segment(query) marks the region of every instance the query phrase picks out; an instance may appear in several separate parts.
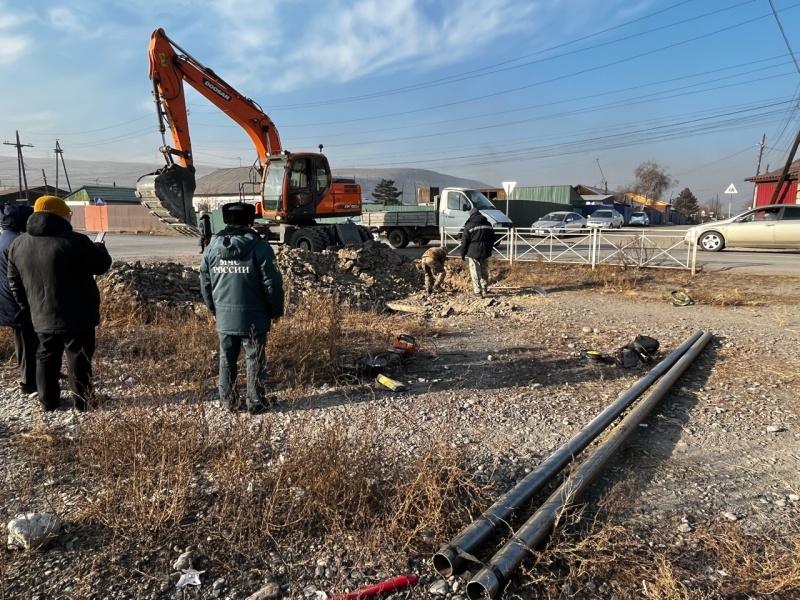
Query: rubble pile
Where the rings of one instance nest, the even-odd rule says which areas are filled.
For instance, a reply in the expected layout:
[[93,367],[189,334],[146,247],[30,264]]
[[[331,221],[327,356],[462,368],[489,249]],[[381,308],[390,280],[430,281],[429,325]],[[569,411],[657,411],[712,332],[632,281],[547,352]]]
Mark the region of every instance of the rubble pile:
[[[323,291],[349,299],[360,308],[383,307],[386,302],[405,297],[419,290],[423,283],[423,275],[411,260],[398,254],[386,245],[370,241],[362,245],[315,253],[283,246],[276,248],[276,266],[283,276],[292,302],[312,292]],[[187,306],[202,303],[198,268],[170,262],[115,262],[107,274],[97,280],[104,297],[124,298],[137,305]]]
[[162,262],[144,263],[137,261],[132,263],[115,261],[107,273],[98,279],[98,287],[105,298],[127,299],[133,304],[143,305],[186,306],[202,302],[198,269],[171,262]]
[[379,242],[367,241],[362,245],[345,247],[338,250],[329,250],[317,253],[281,246],[276,250],[276,266],[281,272],[294,300],[311,292],[326,291],[348,299],[361,308],[382,307],[386,302],[405,297],[419,290],[423,284],[423,274],[413,261],[397,253],[389,247]]

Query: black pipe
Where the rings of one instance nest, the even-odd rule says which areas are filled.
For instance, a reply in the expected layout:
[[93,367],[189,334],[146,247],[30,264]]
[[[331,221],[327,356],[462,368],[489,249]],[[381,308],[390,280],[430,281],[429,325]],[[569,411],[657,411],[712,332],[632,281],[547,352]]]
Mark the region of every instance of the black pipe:
[[677,361],[703,333],[698,331],[662,360],[647,374],[621,395],[567,442],[555,451],[550,456],[447,544],[442,547],[433,557],[433,566],[440,575],[447,577],[461,569],[466,559],[462,554],[471,553],[485,542],[492,534],[497,526],[507,521],[509,516],[522,505],[528,501],[614,421],[661,376],[673,366]]
[[712,338],[712,333],[706,332],[636,407],[625,417],[612,433],[568,478],[494,556],[488,564],[467,585],[467,595],[470,600],[495,597],[511,575],[534,547],[544,540],[567,505],[573,503],[600,472],[608,461],[665,395]]

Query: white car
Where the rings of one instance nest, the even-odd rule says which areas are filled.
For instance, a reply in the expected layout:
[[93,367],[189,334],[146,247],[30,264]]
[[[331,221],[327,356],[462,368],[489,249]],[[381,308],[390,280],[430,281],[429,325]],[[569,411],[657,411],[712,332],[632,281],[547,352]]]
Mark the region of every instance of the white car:
[[646,212],[632,212],[629,221],[629,226],[638,226],[647,227],[650,225],[650,221],[649,217]]
[[532,224],[534,235],[541,236],[546,236],[552,234],[556,236],[562,235],[566,235],[571,231],[578,231],[586,227],[586,219],[578,213],[565,211],[548,213]]
[[587,220],[587,226],[597,228],[622,228],[624,221],[624,217],[617,211],[613,209],[598,209],[591,214]]
[[786,205],[767,205],[758,207],[728,219],[711,222],[690,228],[685,234],[684,243],[689,244],[696,242],[700,250],[715,252],[727,247],[786,249],[800,249],[800,205],[790,204]]

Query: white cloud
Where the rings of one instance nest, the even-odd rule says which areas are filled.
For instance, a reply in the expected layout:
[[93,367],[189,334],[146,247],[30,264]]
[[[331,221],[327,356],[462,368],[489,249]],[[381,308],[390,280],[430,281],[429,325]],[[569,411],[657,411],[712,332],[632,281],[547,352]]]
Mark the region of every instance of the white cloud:
[[[524,0],[466,0],[456,3],[445,0],[396,0],[390,3],[383,0],[330,0],[324,3],[301,3],[298,11],[296,5],[273,3],[271,19],[240,25],[235,46],[240,48],[239,39],[249,52],[242,77],[255,82],[269,73],[268,84],[273,90],[288,91],[320,81],[349,81],[374,73],[455,63],[469,56],[476,56],[491,43],[513,31],[530,31],[534,25],[528,20],[538,4]],[[231,12],[232,0],[216,0],[215,5],[222,17],[234,19],[236,14]],[[284,40],[275,36],[277,31],[286,31]]]
[[65,7],[54,7],[47,11],[51,26],[55,29],[71,32],[83,32],[85,29],[81,20],[75,12]]
[[0,65],[12,64],[20,59],[31,44],[31,39],[25,36],[0,34]]

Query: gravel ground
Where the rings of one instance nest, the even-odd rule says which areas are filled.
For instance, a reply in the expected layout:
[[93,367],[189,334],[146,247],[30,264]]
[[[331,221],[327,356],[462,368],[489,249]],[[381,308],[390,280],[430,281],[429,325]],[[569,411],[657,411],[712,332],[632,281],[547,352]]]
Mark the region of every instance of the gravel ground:
[[[475,470],[499,492],[508,489],[646,372],[648,367],[626,369],[587,361],[582,351],[589,348],[610,352],[645,333],[661,341],[661,358],[698,330],[713,332],[713,341],[634,435],[589,491],[589,500],[600,498],[615,481],[634,475],[636,509],[629,522],[658,526],[666,539],[677,540],[720,521],[739,522],[745,531],[760,532],[779,526],[796,528],[800,522],[800,354],[800,310],[795,303],[758,307],[672,306],[666,299],[566,290],[545,295],[500,289],[486,301],[455,292],[430,300],[413,295],[404,302],[427,312],[437,336],[421,341],[420,350],[393,375],[408,387],[400,394],[375,385],[339,389],[333,381],[317,385],[291,410],[282,404],[272,413],[254,418],[271,420],[277,431],[286,426],[296,410],[322,423],[348,418],[354,422],[383,413],[404,414],[405,429],[396,429],[396,438],[388,441],[411,455],[421,440],[452,430],[451,445],[468,449]],[[225,573],[203,573],[200,587],[175,590],[176,577],[147,571],[146,563],[131,570],[138,572],[122,585],[110,575],[96,579],[88,596],[72,587],[77,573],[89,563],[102,575],[102,563],[124,562],[125,556],[109,556],[68,530],[46,550],[30,554],[6,550],[0,563],[5,598],[246,598],[261,588],[262,597],[321,597],[341,591],[342,578],[351,589],[395,575],[387,550],[371,564],[349,564],[342,553],[309,549],[287,571],[285,555],[271,564],[255,565],[250,577],[236,579]],[[11,447],[12,437],[58,427],[74,432],[90,414],[77,414],[65,404],[59,412],[43,414],[34,401],[14,392],[15,374],[10,362],[0,370],[0,456],[6,481],[26,471]],[[464,598],[464,580],[455,577],[445,582],[434,573],[428,556],[409,557],[409,567],[422,577],[410,596]],[[634,597],[640,590],[611,590],[611,582],[589,581],[584,588],[563,590],[564,597]],[[53,482],[63,498],[55,510],[69,525],[76,482]],[[41,510],[48,507],[34,497],[21,503],[12,499],[0,508],[0,515],[8,521],[20,510]],[[136,394],[141,382],[99,382],[117,401]],[[186,548],[175,546],[152,552],[162,562],[175,562]],[[800,296],[800,281],[782,280],[781,293],[788,297]],[[524,597],[538,597],[522,582],[513,582],[509,591]],[[230,419],[229,414],[212,410],[213,419]],[[97,359],[99,373],[108,359],[101,352]],[[431,539],[432,552],[448,539]],[[214,379],[208,379],[209,403],[214,394]]]

